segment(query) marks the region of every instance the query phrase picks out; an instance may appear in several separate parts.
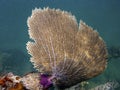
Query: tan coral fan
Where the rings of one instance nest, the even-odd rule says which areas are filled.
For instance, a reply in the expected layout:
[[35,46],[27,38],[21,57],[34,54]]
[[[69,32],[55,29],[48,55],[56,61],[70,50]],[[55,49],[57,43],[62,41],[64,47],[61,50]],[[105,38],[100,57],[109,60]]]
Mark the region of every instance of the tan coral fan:
[[30,38],[35,41],[33,42],[29,41],[27,44],[27,49],[31,56],[31,61],[34,65],[35,68],[41,72],[60,73],[64,73],[66,76],[71,77],[72,75],[78,78],[75,80],[80,79],[77,81],[82,81],[81,78],[86,80],[100,74],[105,68],[106,67],[107,59],[107,54],[106,47],[104,42],[101,38],[98,33],[81,21],[79,27],[78,26],[75,17],[69,13],[64,11],[53,9],[45,8],[43,9],[37,9],[33,10],[31,17],[28,18],[28,22],[29,32]]

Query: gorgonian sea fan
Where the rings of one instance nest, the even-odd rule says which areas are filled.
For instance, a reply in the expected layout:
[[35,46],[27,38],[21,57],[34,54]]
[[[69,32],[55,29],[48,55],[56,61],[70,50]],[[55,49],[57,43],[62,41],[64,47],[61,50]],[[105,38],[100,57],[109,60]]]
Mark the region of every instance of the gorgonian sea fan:
[[83,81],[94,77],[102,73],[106,67],[107,61],[107,51],[106,46],[104,42],[97,32],[87,25],[82,21],[81,20],[79,26],[74,16],[69,13],[68,12],[57,9],[43,8],[45,9],[36,9],[32,11],[32,15],[28,19],[28,24],[29,30],[28,30],[30,38],[34,41],[29,41],[27,44],[27,49],[30,55],[32,56],[30,60],[38,71],[45,74],[46,73],[54,77],[53,84],[59,87],[60,88],[66,88],[74,85]]

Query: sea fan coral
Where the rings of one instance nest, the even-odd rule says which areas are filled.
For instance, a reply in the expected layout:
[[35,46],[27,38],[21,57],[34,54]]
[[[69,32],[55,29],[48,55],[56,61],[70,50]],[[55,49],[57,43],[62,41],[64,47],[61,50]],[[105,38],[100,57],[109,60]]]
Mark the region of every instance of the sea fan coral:
[[79,27],[76,20],[74,16],[69,13],[68,12],[57,9],[43,8],[45,9],[36,9],[32,11],[32,15],[28,19],[27,23],[28,23],[29,30],[29,34],[30,38],[34,41],[29,41],[27,44],[27,49],[29,53],[32,57],[31,56],[31,61],[36,69],[40,72],[44,74],[48,74],[51,78],[51,79],[54,85],[60,88],[66,88],[74,85],[83,81],[94,77],[98,75],[103,72],[106,67],[107,61],[107,53],[106,46],[104,42],[97,32],[90,27],[86,25],[83,21],[80,21]]

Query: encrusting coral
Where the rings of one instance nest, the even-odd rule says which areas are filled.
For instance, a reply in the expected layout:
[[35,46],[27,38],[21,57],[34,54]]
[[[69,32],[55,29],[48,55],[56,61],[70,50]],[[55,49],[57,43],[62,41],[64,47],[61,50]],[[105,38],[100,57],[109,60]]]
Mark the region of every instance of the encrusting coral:
[[26,88],[26,89],[31,90],[40,90],[40,88],[41,88],[39,83],[40,83],[39,79],[40,81],[39,74],[39,73],[29,73],[27,74],[21,78],[22,83],[23,81],[23,86],[27,87]]
[[[45,9],[36,9],[32,11],[32,15],[28,19],[27,23],[28,23],[29,30],[29,34],[30,38],[34,41],[29,41],[27,44],[27,49],[29,53],[32,57],[31,56],[31,61],[36,69],[40,72],[41,72],[40,77],[45,76],[40,80],[40,84],[44,87],[42,88],[45,89],[49,88],[51,84],[60,88],[64,89],[72,86],[76,84],[94,77],[102,73],[106,67],[107,63],[107,58],[108,52],[107,54],[106,46],[103,40],[95,30],[88,26],[82,21],[80,21],[79,27],[76,20],[74,16],[69,13],[68,12],[57,9],[43,8]],[[44,86],[43,84],[44,81]]]
[[0,90],[26,90],[22,83],[21,82],[21,77],[17,76],[12,73],[8,73],[8,74],[1,77],[0,78]]

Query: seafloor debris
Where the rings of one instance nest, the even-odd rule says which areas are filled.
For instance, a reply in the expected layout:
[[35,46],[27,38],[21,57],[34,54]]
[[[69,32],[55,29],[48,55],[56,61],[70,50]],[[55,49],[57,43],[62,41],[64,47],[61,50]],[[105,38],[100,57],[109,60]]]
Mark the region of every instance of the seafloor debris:
[[[96,76],[102,73],[106,67],[107,61],[107,51],[106,46],[104,42],[97,32],[83,22],[81,21],[79,25],[79,27],[76,20],[74,16],[67,12],[56,9],[45,8],[43,9],[36,9],[32,11],[32,15],[28,19],[29,35],[32,40],[27,43],[27,48],[28,52],[32,57],[31,56],[31,61],[36,69],[41,73],[40,78],[40,83],[43,87],[43,89],[47,89],[52,85],[63,89],[68,88],[81,82],[87,80]],[[42,77],[44,75],[47,77]]]
[[116,90],[120,85],[117,81],[109,81],[109,82],[102,84],[99,85],[95,87],[90,89],[90,87],[88,87],[92,84],[87,82],[80,83],[70,88],[64,90]]
[[114,90],[120,86],[118,82],[116,81],[111,81],[109,82],[108,82],[104,84],[102,84],[94,88],[90,89],[91,90]]

